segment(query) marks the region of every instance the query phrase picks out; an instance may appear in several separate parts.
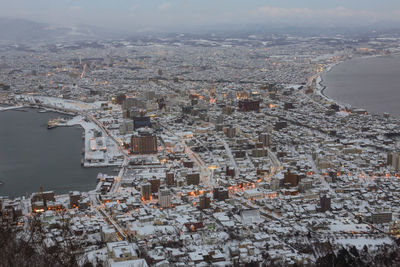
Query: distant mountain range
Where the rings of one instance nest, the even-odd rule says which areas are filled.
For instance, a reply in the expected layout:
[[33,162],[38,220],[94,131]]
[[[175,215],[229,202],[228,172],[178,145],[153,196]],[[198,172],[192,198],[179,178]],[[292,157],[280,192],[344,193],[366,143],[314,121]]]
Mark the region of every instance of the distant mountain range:
[[15,41],[19,42],[26,41],[41,41],[48,42],[67,39],[70,40],[84,40],[93,39],[116,38],[120,37],[123,35],[114,31],[103,29],[99,27],[84,25],[73,27],[58,26],[21,19],[0,18],[0,40],[5,41]]
[[46,42],[51,43],[68,40],[70,41],[89,40],[120,39],[124,39],[137,35],[148,35],[149,33],[157,35],[174,34],[181,33],[199,35],[211,35],[216,34],[220,36],[246,36],[250,34],[291,34],[301,36],[332,36],[340,34],[355,36],[365,35],[370,35],[373,30],[377,30],[381,32],[400,34],[399,26],[386,23],[377,24],[364,27],[329,27],[307,26],[293,26],[273,25],[251,24],[238,25],[234,24],[225,24],[202,26],[183,26],[172,29],[160,27],[154,28],[137,27],[135,32],[129,31],[122,31],[107,29],[101,27],[86,25],[81,25],[72,27],[62,26],[58,26],[22,19],[18,19],[0,18],[0,41],[21,42]]

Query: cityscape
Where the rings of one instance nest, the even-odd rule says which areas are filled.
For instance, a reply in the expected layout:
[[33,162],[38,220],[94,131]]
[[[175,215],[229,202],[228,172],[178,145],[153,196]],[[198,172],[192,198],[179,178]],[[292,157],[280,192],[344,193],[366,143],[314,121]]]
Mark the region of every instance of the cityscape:
[[[54,188],[33,180],[24,195],[11,191],[0,164],[1,266],[159,266],[400,266],[400,116],[391,112],[371,112],[368,107],[357,106],[332,98],[325,82],[336,68],[356,59],[398,58],[400,50],[400,30],[351,33],[308,34],[292,32],[170,33],[139,34],[121,38],[65,37],[50,41],[0,41],[0,115],[41,113],[52,114],[41,132],[49,134],[76,127],[82,135],[82,151],[76,151],[80,162],[74,168],[99,170],[97,176],[78,177],[88,188],[74,186]],[[0,147],[0,162],[11,153]],[[13,125],[0,125],[0,139],[5,136],[1,131]],[[62,173],[56,172],[51,174],[53,181]],[[64,154],[62,150],[52,147],[56,154]]]

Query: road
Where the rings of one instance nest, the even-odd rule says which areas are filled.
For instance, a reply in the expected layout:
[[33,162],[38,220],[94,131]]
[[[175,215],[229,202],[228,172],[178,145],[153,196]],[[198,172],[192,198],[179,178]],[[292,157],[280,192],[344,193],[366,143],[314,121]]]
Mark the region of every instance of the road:
[[214,187],[215,185],[215,181],[211,180],[212,174],[211,176],[211,171],[208,167],[195,152],[193,152],[187,144],[183,141],[181,143],[185,150],[186,155],[199,166],[200,170],[200,178],[203,184],[207,187]]
[[225,139],[219,138],[219,139],[223,144],[226,152],[230,160],[231,165],[233,165],[235,172],[235,178],[238,178],[240,173],[240,171],[234,158],[232,154],[232,152],[230,148]]

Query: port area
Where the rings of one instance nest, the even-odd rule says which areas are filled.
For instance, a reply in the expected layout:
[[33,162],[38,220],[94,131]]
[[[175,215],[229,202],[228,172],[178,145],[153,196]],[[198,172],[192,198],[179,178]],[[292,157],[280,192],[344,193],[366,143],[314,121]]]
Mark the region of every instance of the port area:
[[98,125],[90,121],[83,116],[79,115],[68,121],[64,122],[58,122],[58,126],[74,126],[78,125],[82,127],[84,131],[83,135],[84,141],[84,147],[82,151],[83,156],[82,161],[82,165],[85,167],[94,167],[117,166],[121,166],[124,161],[124,155],[120,151],[118,145],[106,134],[102,130]]
[[52,119],[48,123],[48,130],[57,127],[64,127],[79,126],[83,128],[84,146],[82,150],[83,157],[81,163],[83,167],[100,167],[115,166],[119,167],[123,165],[125,157],[119,143],[110,135],[96,118],[97,112],[101,112],[101,106],[102,102],[87,103],[57,98],[40,96],[20,95],[16,98],[21,106],[18,107],[26,106],[38,108],[43,112],[46,110],[72,115],[72,119],[67,119],[60,117]]

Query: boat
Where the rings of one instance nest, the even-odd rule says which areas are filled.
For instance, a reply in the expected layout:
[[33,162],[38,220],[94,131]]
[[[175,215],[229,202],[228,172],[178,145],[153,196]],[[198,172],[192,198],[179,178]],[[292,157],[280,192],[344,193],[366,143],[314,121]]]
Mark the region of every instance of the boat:
[[51,129],[58,126],[59,123],[64,123],[68,120],[59,117],[59,118],[52,119],[48,121],[48,129]]
[[57,117],[56,119],[52,119],[48,121],[48,129],[51,129],[57,126],[59,122],[59,120]]

